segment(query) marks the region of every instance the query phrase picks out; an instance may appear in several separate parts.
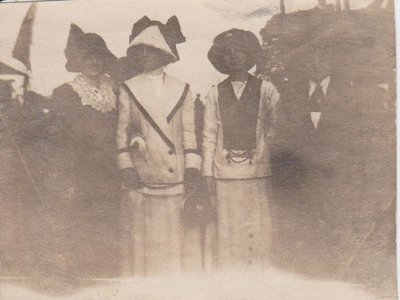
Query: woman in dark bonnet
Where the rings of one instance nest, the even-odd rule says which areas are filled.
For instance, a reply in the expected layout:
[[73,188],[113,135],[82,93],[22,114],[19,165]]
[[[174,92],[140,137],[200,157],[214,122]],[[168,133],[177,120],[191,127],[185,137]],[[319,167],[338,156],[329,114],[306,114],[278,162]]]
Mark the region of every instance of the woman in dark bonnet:
[[77,26],[72,23],[65,52],[67,71],[79,74],[71,81],[63,84],[54,90],[51,101],[39,104],[45,113],[46,125],[38,132],[47,139],[45,144],[46,158],[44,171],[36,177],[42,193],[43,208],[46,215],[48,229],[45,249],[40,249],[38,263],[48,272],[47,277],[51,280],[58,277],[62,279],[69,278],[74,282],[77,278],[117,276],[118,266],[118,242],[116,238],[118,234],[119,190],[120,190],[118,174],[115,162],[115,137],[117,121],[117,97],[113,82],[107,74],[117,59],[108,49],[105,42],[99,35],[92,33],[85,33]]

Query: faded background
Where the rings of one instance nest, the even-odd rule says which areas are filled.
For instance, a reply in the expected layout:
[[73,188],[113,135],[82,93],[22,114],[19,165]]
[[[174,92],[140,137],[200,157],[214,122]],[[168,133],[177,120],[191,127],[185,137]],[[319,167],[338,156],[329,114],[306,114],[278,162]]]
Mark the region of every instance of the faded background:
[[[283,96],[279,131],[273,153],[274,175],[273,221],[274,227],[273,269],[254,278],[231,274],[218,276],[204,281],[196,277],[160,279],[108,285],[84,292],[80,297],[86,299],[127,299],[136,292],[138,299],[152,299],[151,291],[159,290],[170,294],[172,299],[188,299],[189,290],[201,299],[264,299],[376,299],[394,299],[396,295],[395,206],[395,138],[394,20],[393,13],[375,6],[367,9],[373,0],[349,0],[354,13],[342,14],[338,20],[334,11],[322,16],[315,13],[316,0],[286,0],[287,20],[283,21],[276,15],[279,11],[279,1],[201,0],[189,2],[183,0],[153,1],[111,0],[105,1],[79,0],[39,3],[33,37],[31,90],[48,97],[55,87],[73,78],[74,74],[65,71],[64,49],[71,21],[87,32],[96,32],[102,36],[113,53],[118,56],[124,56],[132,24],[144,15],[164,22],[172,15],[177,15],[188,42],[177,46],[182,60],[168,67],[168,72],[190,83],[195,93],[206,94],[210,86],[225,78],[213,69],[206,56],[214,37],[219,33],[234,27],[252,30],[263,44],[263,54],[258,63],[257,73],[272,80]],[[93,261],[81,263],[81,278],[65,278],[65,274],[43,273],[47,266],[38,266],[30,248],[33,240],[43,238],[36,233],[46,229],[40,227],[41,220],[46,217],[38,205],[9,133],[18,132],[18,122],[11,107],[0,106],[6,123],[0,121],[0,257],[2,281],[0,299],[28,299],[32,290],[39,299],[39,294],[63,293],[71,294],[118,275],[118,238],[113,234],[117,216],[104,229],[105,240],[95,240],[83,230],[75,229],[83,241],[93,245]],[[301,98],[310,75],[307,71],[309,55],[317,49],[330,65],[332,78],[340,78],[340,102],[335,108],[337,122],[348,124],[350,129],[347,134],[331,131],[306,135],[301,124],[301,114],[307,110]],[[13,66],[18,64],[11,56],[18,30],[30,3],[2,3],[0,7],[0,60]],[[20,148],[27,160],[26,164],[33,166],[40,153],[33,153],[28,143],[20,143]],[[325,159],[335,154],[342,158],[332,165]],[[360,290],[372,293],[370,298]],[[163,298],[158,294],[155,299]]]
[[[53,89],[74,76],[64,69],[65,59],[63,53],[71,22],[76,23],[86,32],[96,32],[104,38],[111,51],[118,57],[125,55],[129,36],[133,23],[144,15],[165,22],[170,16],[175,15],[179,18],[183,32],[188,42],[179,46],[181,61],[169,67],[169,72],[179,78],[183,78],[191,84],[193,91],[205,95],[211,85],[223,78],[211,65],[207,59],[206,55],[215,36],[224,31],[235,27],[250,30],[259,35],[259,31],[273,15],[279,11],[279,0],[254,0],[250,1],[232,0],[222,0],[216,1],[200,0],[188,2],[184,0],[165,0],[161,1],[151,0],[121,0],[115,1],[111,0],[99,1],[91,0],[79,1],[79,0],[38,3],[37,20],[34,31],[32,54],[32,89],[44,95],[50,95]],[[1,5],[0,34],[1,49],[0,60],[6,62],[11,61],[11,53],[22,20],[30,3],[18,3],[14,4]],[[316,7],[317,0],[286,0],[287,12]],[[366,6],[373,1],[367,0],[352,0],[351,4],[353,8],[360,8]]]

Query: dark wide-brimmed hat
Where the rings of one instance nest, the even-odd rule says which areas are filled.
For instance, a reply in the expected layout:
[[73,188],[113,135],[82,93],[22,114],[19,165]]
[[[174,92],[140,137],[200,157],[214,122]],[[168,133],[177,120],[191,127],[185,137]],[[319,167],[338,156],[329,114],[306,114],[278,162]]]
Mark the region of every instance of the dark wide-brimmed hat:
[[218,35],[214,40],[213,44],[211,48],[208,53],[208,58],[213,66],[220,72],[224,74],[229,74],[229,68],[224,64],[223,56],[226,51],[230,49],[238,49],[243,52],[247,54],[247,71],[251,69],[256,63],[258,55],[260,54],[261,48],[260,44],[256,36],[252,32],[239,29],[232,29]]
[[108,48],[103,38],[97,34],[93,33],[84,33],[81,28],[74,24],[71,24],[71,26],[65,52],[64,52],[67,59],[66,68],[69,72],[81,72],[81,66],[83,59],[91,55],[96,55],[104,58],[105,66],[105,72],[107,73],[111,66],[115,63],[117,59],[111,52]]

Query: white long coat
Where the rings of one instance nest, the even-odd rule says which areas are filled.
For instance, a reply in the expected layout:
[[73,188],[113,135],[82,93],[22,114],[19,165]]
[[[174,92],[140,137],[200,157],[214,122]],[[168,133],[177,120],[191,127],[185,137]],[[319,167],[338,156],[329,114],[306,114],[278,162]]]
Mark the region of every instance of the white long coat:
[[[163,73],[162,78],[161,89],[154,88],[153,77],[145,74],[140,75],[126,81],[120,92],[119,103],[119,118],[117,134],[117,148],[120,152],[117,159],[119,168],[122,169],[132,167],[136,167],[143,184],[162,185],[166,184],[175,185],[183,182],[185,168],[193,167],[200,169],[201,159],[198,153],[197,146],[194,121],[193,100],[189,85]],[[132,136],[128,133],[133,128],[133,136],[141,135],[145,142],[145,147],[144,151],[132,153],[128,151]]]
[[[121,86],[119,101],[119,117],[117,135],[117,148],[119,152],[117,160],[120,169],[136,167],[144,187],[138,191],[128,189],[121,202],[123,232],[122,253],[124,260],[122,272],[126,274],[147,275],[169,274],[188,270],[200,270],[202,264],[200,232],[196,230],[189,231],[184,229],[181,223],[181,210],[184,200],[184,170],[191,167],[200,169],[201,159],[198,153],[195,133],[193,101],[189,85],[171,77],[163,72],[153,72],[153,74],[142,74],[127,81]],[[132,138],[142,141],[140,151],[130,151]]]

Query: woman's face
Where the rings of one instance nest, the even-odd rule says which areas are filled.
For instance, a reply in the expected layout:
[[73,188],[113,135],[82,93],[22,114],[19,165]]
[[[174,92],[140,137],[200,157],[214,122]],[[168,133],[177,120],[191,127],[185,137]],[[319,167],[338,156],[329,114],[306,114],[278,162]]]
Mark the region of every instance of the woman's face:
[[233,48],[229,49],[225,49],[227,50],[224,52],[222,57],[224,65],[227,67],[228,71],[233,72],[245,72],[247,71],[246,66],[247,68],[247,54],[243,51],[237,48]]
[[90,53],[83,57],[81,65],[81,71],[84,75],[91,76],[96,76],[100,75],[104,73],[105,64],[103,56],[97,53]]
[[143,67],[144,71],[153,71],[162,67],[159,57],[160,52],[151,47],[145,47],[144,46],[142,55],[143,63]]
[[128,49],[128,57],[134,61],[137,66],[141,71],[148,72],[156,70],[171,63],[173,60],[171,56],[156,48],[150,46],[144,45],[139,45],[132,48]]

